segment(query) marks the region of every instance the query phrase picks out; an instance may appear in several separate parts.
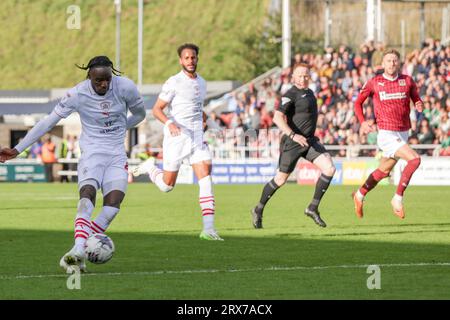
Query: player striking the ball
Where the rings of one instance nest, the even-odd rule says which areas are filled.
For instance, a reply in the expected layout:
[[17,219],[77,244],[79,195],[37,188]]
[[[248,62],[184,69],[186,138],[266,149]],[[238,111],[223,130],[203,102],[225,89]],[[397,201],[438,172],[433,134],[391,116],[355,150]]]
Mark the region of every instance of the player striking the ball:
[[[193,44],[184,44],[178,48],[179,62],[182,68],[180,72],[166,80],[158,99],[153,108],[153,116],[164,124],[163,157],[163,171],[156,167],[151,159],[134,168],[133,175],[138,176],[142,174],[148,174],[152,182],[163,192],[169,192],[174,188],[179,170],[183,160],[188,160],[198,180],[199,188],[199,203],[201,208],[203,220],[203,230],[200,234],[200,238],[206,240],[223,240],[217,233],[214,227],[215,201],[212,187],[211,170],[212,166],[210,152],[203,138],[203,122],[207,117],[203,110],[203,104],[206,94],[206,81],[196,72],[198,60],[199,48]],[[168,106],[168,116],[162,111]],[[213,121],[207,121],[208,125]]]
[[[355,103],[355,112],[361,124],[361,132],[365,134],[374,131],[378,128],[377,145],[383,152],[383,156],[377,169],[371,173],[365,182],[353,195],[356,214],[358,218],[363,218],[363,203],[365,195],[376,186],[378,182],[387,177],[399,159],[403,159],[408,162],[403,171],[395,194],[391,201],[394,214],[404,220],[405,214],[403,203],[403,195],[412,176],[419,166],[421,161],[419,155],[407,144],[408,136],[408,131],[411,127],[410,118],[410,99],[414,102],[415,107],[419,112],[423,112],[423,103],[418,94],[416,85],[411,77],[399,73],[400,65],[400,55],[398,51],[390,49],[383,53],[382,65],[384,72],[367,81],[363,87]],[[373,99],[376,125],[364,119],[362,104],[370,95]]]
[[[68,273],[74,272],[76,267],[85,273],[85,247],[86,241],[93,231],[103,234],[118,213],[126,192],[128,180],[128,172],[127,157],[124,144],[127,129],[134,127],[145,118],[145,112],[143,100],[136,86],[131,80],[124,77],[117,76],[120,72],[116,70],[108,57],[104,56],[98,56],[91,59],[86,67],[76,66],[81,69],[88,70],[87,79],[69,90],[48,116],[37,123],[19,144],[12,149],[6,148],[0,150],[0,163],[14,158],[50,130],[63,118],[67,117],[74,112],[78,112],[81,120],[82,130],[80,141],[81,155],[78,166],[78,183],[80,199],[78,203],[75,225],[75,244],[72,249],[61,258],[60,265]],[[103,191],[103,208],[95,220],[91,222],[91,218],[95,205],[96,193],[100,187]],[[127,117],[128,110],[132,114]]]

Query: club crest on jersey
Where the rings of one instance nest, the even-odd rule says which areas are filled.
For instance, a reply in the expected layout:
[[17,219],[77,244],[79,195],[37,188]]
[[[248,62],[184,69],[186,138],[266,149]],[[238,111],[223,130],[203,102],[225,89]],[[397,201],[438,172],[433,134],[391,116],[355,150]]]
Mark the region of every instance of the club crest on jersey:
[[100,108],[102,112],[103,115],[109,116],[110,110],[112,103],[109,101],[104,101],[100,103]]
[[398,83],[400,87],[401,86],[406,86],[406,82],[405,79],[399,79]]

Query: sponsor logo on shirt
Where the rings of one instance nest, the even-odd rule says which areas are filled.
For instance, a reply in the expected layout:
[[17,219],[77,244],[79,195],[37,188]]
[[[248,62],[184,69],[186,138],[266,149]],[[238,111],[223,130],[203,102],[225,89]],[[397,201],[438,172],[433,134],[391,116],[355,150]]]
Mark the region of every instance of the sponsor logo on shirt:
[[384,86],[384,83],[382,82],[378,82],[379,87],[380,86]]
[[386,93],[385,91],[381,91],[380,90],[379,95],[381,101],[390,100],[394,100],[403,99],[407,98],[405,92]]
[[100,134],[105,134],[112,133],[121,129],[121,127],[117,126],[115,127],[109,128],[101,130],[100,129]]

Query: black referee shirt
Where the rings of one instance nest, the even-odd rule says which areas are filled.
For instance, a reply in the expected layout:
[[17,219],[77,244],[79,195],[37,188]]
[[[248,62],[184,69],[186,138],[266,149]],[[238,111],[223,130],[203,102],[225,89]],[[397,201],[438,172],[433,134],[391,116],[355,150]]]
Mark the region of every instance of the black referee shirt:
[[295,86],[294,86],[286,92],[282,97],[281,105],[278,110],[287,116],[287,123],[294,132],[303,136],[306,138],[312,138],[314,135],[318,116],[317,103],[316,99],[312,90],[308,89],[299,89]]

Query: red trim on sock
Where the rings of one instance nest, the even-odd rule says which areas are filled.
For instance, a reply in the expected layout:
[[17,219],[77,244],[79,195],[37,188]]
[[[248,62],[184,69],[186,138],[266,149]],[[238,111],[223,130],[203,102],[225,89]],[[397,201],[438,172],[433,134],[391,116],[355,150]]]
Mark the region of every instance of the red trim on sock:
[[89,236],[89,233],[83,230],[75,230],[75,234],[79,233],[86,234],[84,235]]
[[215,203],[215,200],[213,199],[209,199],[211,200],[199,201],[200,204],[211,202]]
[[83,221],[79,221],[75,223],[75,227],[78,226],[85,226],[91,228],[91,225],[89,224],[87,224]]
[[89,221],[83,218],[78,218],[75,220],[75,224],[76,223],[81,221],[86,223],[89,224]]
[[94,225],[91,225],[91,230],[95,232],[96,233],[101,233],[103,232],[99,231],[97,228],[96,229]]
[[94,226],[96,228],[100,230],[102,231],[100,232],[104,232],[106,230],[104,229],[99,226],[97,226],[99,225],[94,222],[96,221],[92,221],[92,223]]
[[74,237],[75,239],[78,238],[82,238],[87,239],[88,237],[83,234],[76,233]]
[[201,216],[214,215],[214,212],[210,213],[205,213]]

